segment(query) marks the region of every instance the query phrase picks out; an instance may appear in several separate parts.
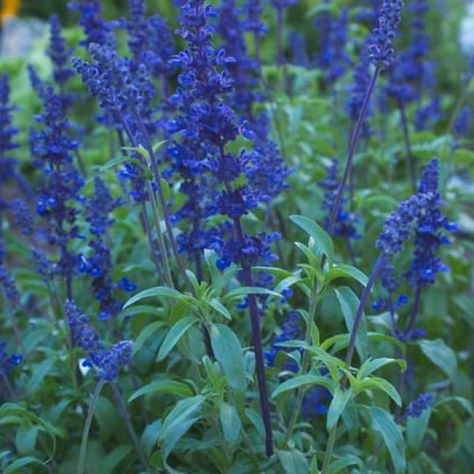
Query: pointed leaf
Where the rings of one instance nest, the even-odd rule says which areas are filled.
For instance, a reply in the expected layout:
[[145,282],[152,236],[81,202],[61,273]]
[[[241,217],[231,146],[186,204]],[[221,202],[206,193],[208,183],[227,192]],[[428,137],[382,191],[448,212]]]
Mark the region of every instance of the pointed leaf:
[[451,348],[445,344],[443,340],[439,339],[434,340],[420,340],[418,343],[423,353],[438,367],[450,378],[454,377],[457,367],[457,363],[455,354]]
[[166,287],[155,287],[144,290],[133,296],[123,305],[123,310],[133,304],[146,298],[155,297],[161,298],[162,297],[167,297],[178,300],[186,298],[187,296],[172,288]]
[[242,393],[245,391],[247,383],[245,374],[242,348],[239,339],[229,327],[221,324],[216,324],[211,326],[211,343],[214,354],[216,358],[222,366],[230,387],[237,391]]
[[184,399],[178,402],[166,417],[164,421],[160,432],[159,441],[163,449],[165,459],[166,459],[182,436],[190,429],[192,425],[202,417],[201,409],[205,399],[201,394],[193,397]]
[[322,252],[326,255],[331,264],[334,259],[334,248],[333,243],[330,237],[326,231],[312,220],[306,217],[297,215],[293,215],[289,217],[293,222],[303,229],[314,241],[317,246],[321,248]]
[[278,386],[273,392],[271,396],[272,398],[276,398],[279,395],[290,390],[293,390],[303,385],[320,385],[324,386],[329,389],[333,388],[330,380],[325,377],[308,374],[304,375],[300,375],[285,381]]
[[352,395],[352,390],[350,387],[343,392],[340,387],[336,387],[327,415],[327,420],[326,427],[329,432],[336,424],[339,418],[346,407]]
[[238,440],[240,432],[241,426],[241,422],[239,416],[235,407],[223,401],[220,405],[220,413],[219,417],[222,430],[225,440],[233,446]]
[[[344,287],[335,288],[334,291],[341,308],[344,318],[346,326],[350,334],[354,323],[355,316],[359,305],[359,299],[350,287],[342,286]],[[368,358],[369,350],[367,328],[365,317],[363,314],[356,337],[356,349],[359,356],[362,361],[366,360]]]
[[385,444],[389,451],[396,473],[404,473],[406,470],[406,460],[405,455],[404,442],[400,426],[395,423],[391,414],[379,407],[370,407],[369,409],[373,425],[375,429],[381,432]]
[[326,280],[328,283],[338,278],[351,278],[356,280],[360,282],[364,286],[366,286],[368,279],[366,275],[361,271],[355,267],[350,265],[344,264],[337,264],[331,268],[326,275]]
[[129,397],[128,402],[130,403],[138,398],[149,394],[158,392],[189,397],[193,395],[193,391],[187,384],[177,380],[169,379],[165,379],[163,380],[158,380],[150,383],[142,387],[136,391]]
[[190,316],[181,319],[172,327],[165,337],[158,353],[157,361],[161,361],[166,358],[169,353],[175,346],[183,336],[189,328],[199,321],[194,317]]

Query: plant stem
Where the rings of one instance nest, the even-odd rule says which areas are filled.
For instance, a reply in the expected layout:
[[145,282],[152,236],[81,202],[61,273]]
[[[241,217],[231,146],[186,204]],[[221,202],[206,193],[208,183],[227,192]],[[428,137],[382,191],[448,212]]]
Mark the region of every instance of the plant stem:
[[416,289],[415,297],[410,318],[406,327],[405,331],[405,335],[409,336],[413,328],[419,310],[420,302],[422,288],[419,284]]
[[153,217],[157,231],[159,249],[162,257],[162,261],[164,269],[164,275],[167,283],[170,288],[174,288],[173,280],[171,274],[168,258],[167,251],[161,229],[160,219],[155,199],[154,192],[150,183],[147,179],[147,188],[150,199]]
[[406,158],[407,173],[414,193],[416,192],[416,176],[414,158],[412,153],[410,140],[408,126],[408,121],[406,115],[406,111],[405,106],[402,99],[398,97],[398,103],[403,131],[406,150],[407,155]]
[[[372,287],[383,266],[386,257],[382,252],[377,259],[361,296],[359,304],[351,331],[350,339],[345,361],[346,365],[350,368],[355,347],[355,344],[358,331],[363,314],[364,308],[370,293]],[[337,432],[338,423],[336,420],[334,427],[330,430],[326,449],[323,462],[322,473],[320,474],[327,474],[329,465],[333,454]],[[341,382],[343,389],[346,384],[347,380],[344,376]]]
[[116,383],[112,381],[111,384],[112,390],[117,401],[120,414],[124,420],[136,450],[138,456],[141,462],[148,471],[152,473],[152,469],[148,462],[144,452],[139,442],[137,435],[135,431],[126,405],[122,395]]
[[[265,369],[260,324],[260,319],[257,306],[256,298],[254,294],[248,294],[248,301],[252,331],[252,339],[255,352],[256,366],[261,412],[265,430],[265,447],[267,458],[273,454],[273,440],[271,424],[270,409],[268,393],[265,376]],[[254,285],[251,267],[247,264],[242,264],[243,281],[246,286],[253,287]],[[244,238],[241,221],[239,217],[235,217],[234,220],[238,239],[243,242]]]
[[78,461],[77,474],[83,474],[85,465],[87,442],[93,416],[98,399],[102,389],[105,383],[105,381],[101,379],[98,383],[94,391],[87,415],[84,427]]
[[[314,326],[314,321],[317,304],[317,289],[314,287],[311,293],[309,305],[308,319],[306,323],[305,345],[310,345]],[[288,425],[287,432],[285,438],[285,445],[289,440],[293,432],[297,420],[299,415],[306,388],[299,386],[297,392],[296,401]],[[301,368],[301,373],[304,375],[308,370],[311,359],[309,351],[305,350],[303,354],[303,358]]]
[[351,137],[348,154],[342,179],[338,189],[337,195],[332,208],[329,224],[328,233],[332,235],[341,204],[346,184],[351,173],[353,157],[357,149],[357,147],[372,94],[373,94],[379,73],[379,67],[376,67],[374,71],[368,88],[364,100],[358,119]]
[[146,207],[144,202],[141,203],[142,208],[141,211],[142,219],[142,223],[146,232],[150,248],[152,259],[156,269],[158,276],[162,272],[157,258],[156,251],[155,243],[153,239],[149,219],[146,211]]
[[330,461],[331,460],[334,449],[336,439],[337,431],[337,427],[338,423],[336,421],[336,423],[329,433],[328,441],[323,461],[323,464],[321,474],[327,474]]
[[373,285],[383,267],[386,256],[382,253],[377,259],[373,267],[366,286],[364,287],[357,310],[352,328],[347,352],[345,361],[347,366],[349,367],[352,361],[358,331],[363,314],[365,306],[371,291]]

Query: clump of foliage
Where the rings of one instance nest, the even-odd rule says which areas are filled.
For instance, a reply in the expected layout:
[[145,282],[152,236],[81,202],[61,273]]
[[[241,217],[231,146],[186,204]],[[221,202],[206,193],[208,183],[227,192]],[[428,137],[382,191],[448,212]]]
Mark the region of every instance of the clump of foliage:
[[472,203],[471,70],[458,70],[460,95],[445,90],[439,82],[431,50],[437,39],[430,34],[431,1],[414,0],[405,6],[401,0],[356,3],[327,0],[307,9],[305,18],[314,28],[309,35],[294,20],[306,3],[293,0],[176,0],[173,26],[157,13],[148,13],[145,0],[130,0],[125,16],[109,21],[98,0],[76,0],[69,5],[82,31],[63,30],[57,16],[51,16],[47,67],[1,62],[14,73],[0,76],[0,397],[1,472],[113,473],[158,472],[280,473],[395,472],[470,472],[472,421],[470,271],[474,227],[468,212]]

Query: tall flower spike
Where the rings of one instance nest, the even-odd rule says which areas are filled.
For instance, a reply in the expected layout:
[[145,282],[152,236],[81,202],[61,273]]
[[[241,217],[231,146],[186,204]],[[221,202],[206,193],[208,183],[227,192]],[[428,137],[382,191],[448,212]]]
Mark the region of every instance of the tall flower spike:
[[72,300],[67,300],[64,306],[65,314],[68,320],[73,340],[75,344],[88,353],[90,359],[86,361],[86,365],[92,365],[96,368],[99,378],[106,381],[112,381],[116,380],[121,369],[130,363],[132,357],[133,345],[131,341],[121,341],[115,344],[110,350],[106,350],[95,329],[81,310]]
[[102,14],[102,9],[100,0],[77,0],[69,3],[67,8],[80,13],[79,25],[83,28],[86,38],[79,43],[86,47],[93,43],[102,44],[107,44],[113,47],[115,44],[116,40],[110,24],[103,19]]
[[395,53],[392,44],[392,40],[397,32],[400,19],[400,14],[403,3],[401,0],[384,0],[379,16],[378,27],[374,29],[368,40],[367,50],[363,47],[362,54],[363,58],[367,53],[370,61],[376,66],[368,85],[349,143],[349,149],[344,171],[330,218],[329,225],[329,234],[333,233],[334,227],[339,210],[342,203],[344,190],[350,176],[352,168],[353,157],[357,150],[358,143],[362,132],[369,107],[371,97],[374,91],[379,73],[393,62]]
[[92,286],[96,298],[99,302],[99,311],[98,315],[99,319],[104,320],[116,315],[122,307],[122,303],[117,300],[114,293],[118,287],[127,291],[132,291],[136,289],[136,286],[130,283],[127,285],[115,284],[111,275],[113,265],[111,252],[106,241],[106,234],[108,228],[113,222],[109,214],[120,204],[120,200],[114,200],[104,182],[97,176],[94,182],[94,197],[88,200],[86,206],[86,219],[89,223],[90,232],[93,236],[88,245],[92,252],[90,255],[80,255],[80,259],[79,270],[88,274],[92,277]]
[[[325,228],[328,228],[330,215],[331,214],[339,185],[338,172],[338,161],[333,159],[327,169],[327,173],[325,179],[317,184],[324,190],[324,197],[322,205],[322,208],[327,214],[324,219]],[[356,239],[360,237],[357,232],[356,225],[358,218],[354,213],[345,211],[344,208],[344,202],[348,199],[344,199],[338,214],[334,228],[334,235],[346,238],[352,238]]]
[[47,52],[53,64],[53,75],[54,79],[61,89],[62,90],[70,77],[75,74],[69,66],[71,57],[70,56],[70,51],[67,47],[66,42],[63,36],[61,26],[57,14],[50,17],[50,40]]
[[23,360],[23,356],[20,354],[9,354],[7,351],[7,346],[6,341],[0,340],[0,376],[5,375],[13,371],[15,367],[19,365]]
[[4,295],[9,306],[13,308],[16,308],[19,302],[20,296],[16,287],[16,283],[6,265],[6,251],[5,244],[4,240],[0,236],[0,287],[2,287]]
[[11,114],[14,109],[9,103],[10,93],[9,77],[5,74],[0,76],[0,212],[8,205],[3,200],[1,194],[3,188],[6,182],[17,176],[17,161],[10,154],[12,150],[19,146],[15,141],[15,137],[19,130],[11,124]]
[[384,69],[390,66],[393,62],[395,58],[395,52],[393,46],[393,40],[398,32],[398,28],[401,18],[401,11],[403,4],[403,0],[384,0],[379,13],[378,21],[378,25],[373,31],[369,43],[369,54],[371,62],[377,67]]
[[158,15],[154,15],[150,17],[146,17],[146,2],[143,0],[129,0],[129,18],[123,21],[123,25],[127,30],[129,36],[128,43],[129,48],[133,55],[133,61],[136,65],[140,64],[144,64],[152,75],[157,78],[162,80],[173,71],[173,68],[167,63],[174,52],[174,47],[173,34],[165,20]]
[[439,159],[433,159],[422,171],[419,188],[419,193],[424,193],[429,194],[431,198],[418,219],[416,231],[414,257],[410,269],[406,275],[408,283],[413,287],[424,287],[433,284],[438,273],[445,272],[450,268],[442,262],[438,255],[440,247],[451,243],[449,239],[440,231],[445,230],[451,231],[456,229],[455,224],[449,222],[447,218],[441,213],[441,207],[443,203],[438,190],[439,168]]
[[78,211],[74,202],[81,198],[80,193],[84,183],[79,171],[74,167],[73,152],[78,149],[79,143],[71,137],[71,125],[63,113],[62,108],[63,103],[61,98],[55,94],[52,87],[48,87],[41,98],[43,102],[43,113],[35,117],[35,121],[41,126],[31,130],[30,138],[31,150],[35,166],[42,171],[43,179],[36,203],[37,214],[45,221],[48,243],[56,247],[59,251],[59,260],[57,268],[61,275],[65,278],[68,297],[72,296],[72,279],[74,267],[74,258],[68,248],[69,241],[78,237],[78,228],[76,221]]
[[[247,152],[233,153],[226,149],[227,145],[235,140],[241,132],[237,116],[225,101],[232,90],[232,80],[226,66],[235,60],[227,56],[224,51],[214,49],[212,43],[212,29],[207,20],[216,13],[204,0],[190,0],[181,3],[180,33],[187,42],[186,49],[173,58],[173,62],[182,68],[178,78],[179,87],[177,93],[170,98],[180,114],[168,126],[168,132],[174,134],[174,141],[168,152],[172,156],[175,172],[179,172],[183,180],[182,190],[190,194],[185,206],[193,202],[199,205],[198,213],[187,213],[188,222],[192,227],[191,233],[198,231],[202,235],[209,223],[206,218],[212,215],[220,215],[233,222],[234,238],[226,240],[222,235],[221,258],[219,262],[227,264],[233,261],[242,267],[242,281],[247,286],[254,286],[251,267],[271,255],[269,251],[269,237],[245,235],[240,218],[257,205],[258,191],[252,188],[251,183],[238,179],[247,175],[248,167],[253,161],[247,159]],[[254,295],[249,295],[248,301],[252,327],[252,336],[255,352],[260,404],[266,434],[265,447],[268,457],[273,453],[273,446],[269,402],[265,377],[263,352],[257,303]],[[190,247],[197,259],[201,258],[200,248]],[[203,193],[203,199],[196,199],[196,192]],[[200,187],[203,182],[208,186]]]

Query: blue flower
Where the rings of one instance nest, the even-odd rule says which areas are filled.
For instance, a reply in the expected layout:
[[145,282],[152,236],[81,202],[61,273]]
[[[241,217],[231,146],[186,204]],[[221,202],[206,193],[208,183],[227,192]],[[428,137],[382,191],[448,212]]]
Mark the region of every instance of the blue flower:
[[23,355],[14,353],[10,355],[7,351],[7,346],[6,341],[0,340],[0,375],[5,375],[11,372],[17,366],[23,361]]
[[52,15],[50,19],[50,43],[47,52],[53,64],[53,75],[54,79],[59,86],[63,88],[69,78],[75,74],[69,66],[70,62],[70,50],[67,48],[65,40],[62,34],[61,26],[57,15]]
[[[334,158],[326,169],[326,178],[317,184],[324,190],[324,197],[322,207],[326,214],[324,220],[325,227],[328,228],[330,216],[334,205],[339,187],[338,170],[338,161]],[[344,205],[348,198],[344,198],[336,219],[333,234],[348,239],[352,238],[355,239],[361,238],[356,229],[356,224],[359,219],[353,212],[348,212],[344,210]]]
[[454,122],[453,126],[453,130],[457,137],[462,137],[468,134],[470,128],[471,122],[472,112],[470,107],[464,106],[460,111]]
[[68,321],[74,343],[88,353],[90,359],[88,365],[92,364],[97,370],[99,378],[106,381],[113,381],[118,377],[120,370],[131,362],[133,349],[133,345],[131,341],[121,341],[115,344],[110,350],[106,350],[95,329],[80,309],[72,300],[67,300],[64,306],[65,314]]
[[19,146],[15,141],[15,137],[19,130],[10,123],[12,119],[11,115],[14,107],[9,104],[10,92],[9,77],[6,75],[0,75],[0,211],[7,205],[3,200],[1,194],[3,188],[6,182],[17,177],[17,160],[10,155],[12,150]]
[[110,24],[103,19],[102,14],[102,10],[100,0],[80,0],[78,1],[73,1],[68,4],[68,8],[74,11],[78,11],[80,15],[79,24],[83,29],[86,35],[86,39],[80,41],[80,45],[88,46],[93,43],[102,44],[107,44],[110,46],[115,46],[115,38]]
[[[279,352],[282,351],[287,352],[293,350],[282,346],[281,345],[282,342],[286,342],[292,340],[298,340],[302,338],[302,333],[300,323],[300,316],[298,311],[292,310],[286,314],[286,317],[281,327],[281,332],[272,338],[270,345],[271,349],[265,352],[265,358],[267,366],[272,367],[275,365],[276,358]],[[298,370],[297,364],[288,358],[285,362],[285,368],[294,372]]]
[[52,87],[46,87],[41,97],[43,104],[43,112],[34,118],[40,127],[32,128],[30,134],[30,144],[34,165],[42,171],[42,182],[36,200],[36,211],[46,224],[46,235],[48,243],[57,247],[61,253],[57,268],[58,272],[66,277],[69,293],[71,288],[74,259],[67,247],[69,242],[79,236],[76,222],[78,210],[75,204],[82,199],[80,193],[84,183],[82,176],[74,166],[73,154],[80,144],[72,138],[71,125],[63,113],[61,97],[55,94]]
[[398,33],[398,28],[401,18],[401,10],[403,6],[402,0],[384,0],[379,13],[378,22],[378,26],[373,31],[369,39],[368,49],[370,61],[378,68],[384,69],[390,66],[393,62],[395,58],[395,52],[393,46],[393,39]]
[[85,207],[86,219],[89,223],[89,228],[93,237],[89,242],[88,246],[93,252],[89,255],[79,255],[79,270],[90,275],[92,279],[92,286],[96,298],[99,302],[99,318],[105,320],[116,315],[120,310],[123,304],[114,297],[114,290],[118,288],[130,291],[137,288],[126,279],[127,286],[122,281],[115,285],[111,275],[113,265],[111,252],[106,241],[106,236],[109,226],[114,222],[109,215],[120,203],[118,199],[113,199],[106,185],[100,178],[96,177],[94,181],[94,196],[88,200]]
[[443,203],[438,191],[439,159],[433,159],[424,169],[421,175],[419,187],[419,193],[428,193],[431,197],[418,219],[416,229],[414,257],[409,270],[406,274],[407,282],[414,287],[424,287],[433,284],[438,273],[448,271],[449,267],[443,263],[438,254],[441,246],[449,244],[450,240],[440,231],[452,228],[448,220],[441,212],[441,207]]
[[34,223],[33,216],[29,207],[26,202],[21,199],[15,199],[10,206],[13,213],[15,217],[16,223],[24,236],[34,236]]
[[411,417],[418,417],[434,403],[435,399],[434,394],[430,393],[423,393],[425,394],[420,394],[417,398],[409,403],[406,409],[406,416]]
[[129,36],[128,45],[133,55],[133,60],[136,65],[144,64],[152,75],[160,79],[171,73],[173,69],[168,62],[170,58],[174,53],[174,44],[173,35],[165,20],[158,15],[154,15],[150,17],[146,17],[146,4],[145,0],[129,0],[129,6],[130,18],[121,22],[127,30]]

